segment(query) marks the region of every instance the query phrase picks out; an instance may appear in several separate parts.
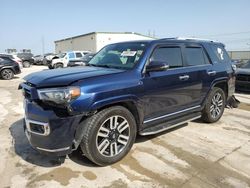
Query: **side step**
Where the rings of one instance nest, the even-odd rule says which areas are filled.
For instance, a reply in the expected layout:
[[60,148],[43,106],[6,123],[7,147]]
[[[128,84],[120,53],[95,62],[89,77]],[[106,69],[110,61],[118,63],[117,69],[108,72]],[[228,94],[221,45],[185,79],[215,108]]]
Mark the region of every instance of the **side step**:
[[197,113],[195,113],[184,116],[180,118],[175,119],[162,123],[161,123],[157,125],[152,125],[152,127],[147,128],[139,132],[139,134],[144,136],[145,135],[149,135],[156,134],[161,132],[178,126],[194,120],[197,119],[199,119],[201,117],[201,113],[199,112]]

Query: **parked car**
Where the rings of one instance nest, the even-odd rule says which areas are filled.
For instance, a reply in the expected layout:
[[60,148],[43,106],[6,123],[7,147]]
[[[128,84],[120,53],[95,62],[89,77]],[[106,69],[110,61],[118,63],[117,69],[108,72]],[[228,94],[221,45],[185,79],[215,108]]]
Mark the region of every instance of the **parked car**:
[[92,59],[95,54],[94,53],[91,53],[84,55],[84,57],[83,57],[78,60],[79,59],[70,60],[67,66],[69,67],[80,66],[84,66]]
[[24,129],[31,145],[37,150],[46,154],[59,155],[66,155],[80,147],[86,157],[98,165],[105,166],[121,160],[130,150],[135,140],[137,135],[148,135],[155,134],[193,120],[200,118],[205,122],[212,123],[218,121],[221,117],[228,99],[232,98],[235,88],[234,82],[235,74],[230,59],[222,44],[218,42],[194,39],[185,39],[176,38],[147,41],[134,41],[111,44],[105,47],[92,58],[86,67],[78,67],[67,69],[44,71],[33,73],[24,78],[25,82],[20,85],[23,90],[24,96],[25,118]]
[[51,63],[52,59],[57,55],[53,53],[46,53],[45,55],[44,53],[43,64],[44,65],[48,65],[48,63]]
[[250,59],[249,61],[239,68],[237,69],[236,82],[236,90],[241,91],[245,91],[250,92]]
[[23,64],[23,67],[26,68],[30,67],[34,62],[33,55],[32,53],[18,53],[17,56],[18,57],[22,60]]
[[84,56],[85,55],[91,52],[87,51],[71,51],[69,52],[61,53],[57,55],[52,59],[51,63],[48,63],[48,67],[51,69],[56,68],[60,68],[67,67],[68,64],[70,60],[78,60]]
[[21,59],[16,56],[18,55],[12,54],[0,54],[0,56],[4,57],[8,57],[13,60],[16,61],[19,65],[20,69],[24,68],[23,67],[23,64]]
[[42,55],[37,55],[33,57],[34,61],[34,63],[32,64],[38,65],[42,65],[43,63],[44,56]]
[[21,73],[21,71],[19,63],[15,61],[9,57],[8,57],[4,55],[0,55],[0,77],[5,80],[9,80],[13,78],[15,74],[17,74]]
[[246,62],[242,60],[232,60],[232,63],[235,64],[237,68],[239,68],[245,64]]

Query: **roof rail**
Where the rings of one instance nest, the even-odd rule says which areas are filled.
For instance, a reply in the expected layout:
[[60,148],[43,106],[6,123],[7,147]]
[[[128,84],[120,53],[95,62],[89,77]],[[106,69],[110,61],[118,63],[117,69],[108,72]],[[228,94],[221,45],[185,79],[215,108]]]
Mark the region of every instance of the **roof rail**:
[[214,42],[218,42],[218,41],[210,39],[197,38],[193,37],[174,37],[170,38],[165,38],[161,40],[192,40],[205,41]]

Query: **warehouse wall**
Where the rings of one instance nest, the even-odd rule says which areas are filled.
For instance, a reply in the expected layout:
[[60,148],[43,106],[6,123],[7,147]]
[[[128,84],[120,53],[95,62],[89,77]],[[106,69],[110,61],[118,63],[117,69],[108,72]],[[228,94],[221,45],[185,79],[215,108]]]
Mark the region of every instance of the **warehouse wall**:
[[55,53],[57,53],[74,50],[85,50],[93,52],[97,52],[98,51],[105,46],[109,44],[118,42],[136,40],[152,40],[152,38],[136,34],[130,33],[94,33],[88,35],[76,37],[71,38],[55,42]]
[[64,51],[77,50],[87,51],[96,52],[96,43],[95,34],[91,35],[88,35],[75,38],[65,40],[61,41],[55,42],[55,53],[59,53]]
[[152,40],[152,38],[139,35],[135,34],[123,34],[119,33],[117,34],[111,33],[113,34],[105,33],[97,33],[96,40],[97,38],[97,46],[96,48],[98,52],[101,48],[102,48],[108,44],[119,42],[135,40]]
[[231,58],[231,59],[238,60],[249,60],[250,58],[250,51],[228,51],[229,55]]

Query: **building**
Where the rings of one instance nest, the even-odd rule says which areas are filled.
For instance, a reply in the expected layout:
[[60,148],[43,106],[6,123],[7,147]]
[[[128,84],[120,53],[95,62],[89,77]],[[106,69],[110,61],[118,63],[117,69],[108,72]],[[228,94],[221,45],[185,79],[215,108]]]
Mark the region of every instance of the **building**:
[[240,60],[245,61],[250,60],[250,51],[228,51],[228,53],[231,59],[236,60]]
[[8,54],[16,54],[17,52],[17,50],[13,48],[14,49],[7,49],[4,51]]
[[154,38],[137,33],[131,32],[91,32],[93,33],[89,33],[60,40],[55,41],[55,53],[58,53],[66,51],[74,50],[78,50],[96,52],[98,51],[106,45],[108,44],[125,41],[136,40],[150,40],[154,39]]

